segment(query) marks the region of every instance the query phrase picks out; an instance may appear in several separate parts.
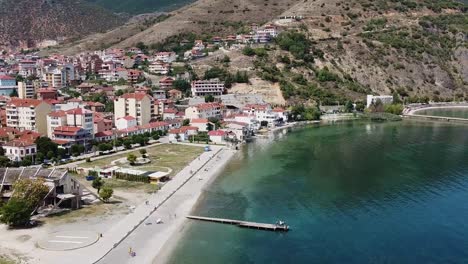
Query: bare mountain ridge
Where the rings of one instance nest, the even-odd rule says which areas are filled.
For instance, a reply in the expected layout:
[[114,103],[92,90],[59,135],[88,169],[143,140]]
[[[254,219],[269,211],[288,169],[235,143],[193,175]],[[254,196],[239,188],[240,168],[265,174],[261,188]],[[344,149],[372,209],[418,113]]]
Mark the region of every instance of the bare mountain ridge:
[[81,1],[59,0],[4,0],[0,2],[0,47],[30,47],[34,48],[40,42],[46,40],[52,40],[78,38],[92,33],[105,31],[115,27],[123,23],[126,19],[118,17],[112,13],[101,8]]

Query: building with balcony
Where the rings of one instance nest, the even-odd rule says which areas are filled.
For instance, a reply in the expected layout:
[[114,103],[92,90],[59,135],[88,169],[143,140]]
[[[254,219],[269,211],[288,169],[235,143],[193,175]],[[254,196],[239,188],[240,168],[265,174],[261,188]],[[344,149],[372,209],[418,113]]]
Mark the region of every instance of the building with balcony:
[[200,96],[202,97],[207,95],[211,95],[218,96],[223,94],[225,90],[225,86],[223,82],[222,82],[218,79],[213,79],[209,80],[203,80],[193,81],[191,87],[192,96]]
[[29,130],[36,131],[44,135],[48,134],[47,133],[47,116],[52,110],[52,106],[44,101],[32,99],[21,99],[13,98],[6,106],[7,126],[10,127],[15,128],[21,131],[24,130]]
[[123,118],[129,116],[135,117],[138,125],[144,125],[148,124],[155,115],[153,98],[145,93],[127,93],[118,98],[114,100],[114,119],[116,123],[119,118]]

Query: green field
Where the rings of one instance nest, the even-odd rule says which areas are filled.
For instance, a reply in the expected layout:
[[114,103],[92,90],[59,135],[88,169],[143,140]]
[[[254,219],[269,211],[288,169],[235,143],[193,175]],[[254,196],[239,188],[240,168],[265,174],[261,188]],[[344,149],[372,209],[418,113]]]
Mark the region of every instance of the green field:
[[[169,175],[171,177],[175,175],[197,157],[204,151],[203,147],[174,144],[163,144],[146,148],[147,154],[152,163],[140,166],[132,166],[128,163],[117,166],[145,171],[161,171],[165,172],[172,171]],[[130,153],[123,154],[101,159],[92,162],[80,164],[80,167],[87,168],[93,168],[97,167],[102,168],[108,166],[110,166],[112,161],[127,157]],[[140,158],[141,155],[139,150],[137,150],[130,152]]]

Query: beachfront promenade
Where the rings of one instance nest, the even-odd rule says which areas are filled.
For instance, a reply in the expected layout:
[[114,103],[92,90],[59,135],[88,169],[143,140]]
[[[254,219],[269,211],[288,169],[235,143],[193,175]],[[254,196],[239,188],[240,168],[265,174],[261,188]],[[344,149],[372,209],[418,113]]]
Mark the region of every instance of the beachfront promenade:
[[[159,191],[148,198],[148,204],[144,203],[138,206],[120,221],[107,231],[102,233],[103,237],[94,244],[88,247],[71,251],[49,251],[37,248],[33,253],[41,263],[58,263],[63,264],[65,259],[73,260],[73,263],[148,263],[171,236],[183,219],[183,214],[188,214],[198,198],[203,188],[210,178],[215,175],[215,171],[221,168],[235,152],[224,147],[212,146],[212,151],[203,153],[180,172]],[[137,256],[133,258],[128,255],[129,247],[137,252]],[[144,252],[145,247],[142,243],[155,246]],[[155,220],[160,218],[165,222],[156,226]],[[140,260],[144,256],[146,261]],[[149,221],[152,225],[146,225]]]

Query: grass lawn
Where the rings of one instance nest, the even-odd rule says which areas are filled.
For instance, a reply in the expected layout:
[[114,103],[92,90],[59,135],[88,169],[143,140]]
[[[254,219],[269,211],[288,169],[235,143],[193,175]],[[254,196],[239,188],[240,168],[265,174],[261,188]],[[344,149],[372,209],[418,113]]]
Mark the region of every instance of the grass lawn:
[[0,256],[0,264],[14,264],[18,262],[12,260],[11,258],[4,256]]
[[[117,165],[122,167],[135,169],[145,171],[167,171],[172,170],[169,176],[174,176],[180,171],[189,163],[202,153],[204,151],[203,147],[183,145],[173,144],[162,144],[164,145],[151,146],[146,148],[147,154],[151,161],[151,163],[140,166],[132,166],[129,164]],[[102,168],[106,166],[110,166],[112,161],[119,159],[125,158],[131,153],[126,153],[93,161],[89,163],[84,163],[80,165],[80,167],[89,168],[93,168],[97,167]],[[130,152],[140,158],[141,155],[138,150]]]

